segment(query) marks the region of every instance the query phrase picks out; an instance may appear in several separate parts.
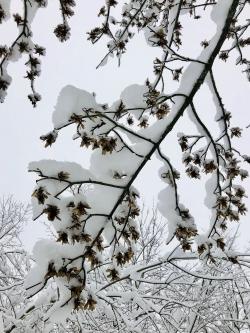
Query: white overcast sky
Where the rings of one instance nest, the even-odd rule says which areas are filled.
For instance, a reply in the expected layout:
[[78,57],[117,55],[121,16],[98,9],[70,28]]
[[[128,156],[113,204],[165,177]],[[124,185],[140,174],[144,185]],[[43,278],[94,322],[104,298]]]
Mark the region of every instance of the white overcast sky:
[[[142,35],[135,37],[128,48],[127,54],[122,58],[122,66],[118,68],[116,59],[109,61],[107,65],[96,71],[95,67],[107,50],[103,41],[93,47],[86,39],[86,32],[98,24],[97,14],[98,10],[103,4],[103,0],[86,1],[78,1],[77,14],[71,19],[72,37],[68,42],[61,44],[57,40],[52,32],[56,25],[61,19],[58,13],[58,1],[49,1],[48,8],[39,10],[33,22],[34,41],[40,45],[46,46],[47,54],[42,60],[42,75],[37,81],[37,90],[41,93],[43,98],[36,109],[32,108],[26,97],[29,92],[29,82],[22,78],[25,74],[25,58],[9,65],[8,70],[13,79],[5,103],[0,105],[0,112],[1,116],[0,129],[1,138],[0,143],[1,156],[0,173],[0,190],[2,195],[13,194],[16,199],[28,203],[34,186],[35,177],[27,172],[28,162],[47,158],[78,162],[88,166],[89,153],[85,150],[79,148],[79,144],[71,140],[72,134],[70,130],[61,135],[56,144],[50,148],[45,149],[38,137],[52,129],[51,117],[59,92],[65,85],[69,84],[97,94],[97,101],[103,103],[111,103],[119,98],[121,91],[127,86],[133,83],[143,84],[147,77],[152,77],[152,63],[154,58],[161,55],[157,49],[147,47]],[[234,117],[233,124],[242,128],[250,123],[249,110],[249,84],[239,68],[234,67],[233,62],[225,64],[220,61],[216,66],[216,75],[226,108],[232,112]],[[182,202],[189,207],[200,223],[207,223],[207,217],[209,213],[206,209],[202,209],[205,191],[204,183],[191,181],[181,183],[182,197]],[[136,183],[149,206],[156,202],[158,190],[164,187],[158,176],[158,170],[161,165],[158,160],[153,160]],[[200,41],[211,37],[214,32],[214,26],[208,22],[201,26],[199,22],[185,18],[188,25],[188,32],[184,40],[184,48],[194,57],[198,55],[201,50]],[[200,116],[211,122],[214,116],[214,109],[208,89],[205,84],[198,98]],[[28,248],[32,246],[37,238],[44,237],[43,227],[37,222],[30,221],[24,237]],[[170,155],[178,168],[183,168],[180,164],[181,158],[180,148],[176,143],[176,131],[164,145],[164,151]],[[10,22],[0,27],[0,44],[4,43],[9,44],[15,37],[17,33],[14,23]],[[247,246],[250,230],[248,223],[249,215],[242,219],[241,237],[243,248]],[[250,155],[249,145],[250,129],[245,131],[243,138],[237,142],[243,153]],[[193,127],[185,115],[179,125],[177,131],[190,132]],[[12,0],[12,11],[17,12],[20,7],[20,0]],[[250,185],[249,180],[244,183],[250,193]],[[249,208],[249,198],[247,204]]]

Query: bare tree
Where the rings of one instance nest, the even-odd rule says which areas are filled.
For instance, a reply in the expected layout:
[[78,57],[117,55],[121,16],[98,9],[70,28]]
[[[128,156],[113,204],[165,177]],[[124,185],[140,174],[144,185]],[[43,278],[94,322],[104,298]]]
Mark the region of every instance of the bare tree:
[[[184,332],[196,333],[201,332],[248,332],[250,325],[248,314],[250,305],[249,298],[249,275],[238,265],[220,260],[209,265],[191,260],[190,263],[178,268],[171,263],[158,269],[154,269],[137,279],[126,279],[122,282],[107,290],[104,299],[107,304],[112,307],[113,311],[109,311],[107,306],[101,306],[92,311],[84,309],[71,313],[64,323],[53,324],[45,313],[48,308],[44,307],[37,316],[37,310],[34,306],[28,314],[22,318],[24,328],[31,327],[34,332],[72,333],[87,332],[91,333],[118,332],[122,330],[126,332]],[[149,265],[154,263],[156,257],[160,255],[164,247],[162,236],[166,231],[164,220],[160,221],[155,210],[152,214],[147,213],[141,216],[139,223],[141,233],[141,237],[137,245],[137,256],[133,258],[133,265]],[[101,285],[101,280],[105,278],[105,266],[99,268],[92,277]],[[11,332],[20,332],[20,327],[12,326]],[[221,278],[227,274],[227,279]],[[47,317],[47,322],[43,319]]]
[[[149,272],[136,281],[132,279],[125,280],[122,285],[117,286],[106,295],[106,302],[112,305],[116,316],[105,311],[103,307],[93,312],[81,311],[76,312],[67,320],[66,325],[61,324],[54,328],[55,332],[118,332],[122,330],[126,332],[186,332],[192,333],[205,332],[248,332],[250,327],[249,314],[249,271],[245,271],[238,265],[220,260],[209,265],[191,260],[190,263],[180,268],[170,264]],[[155,258],[161,254],[164,247],[162,240],[162,234],[166,233],[166,225],[163,220],[159,222],[159,216],[154,209],[153,214],[143,214],[139,222],[141,234],[138,244],[137,255],[133,260],[133,265],[141,265],[154,263]],[[219,279],[226,274],[229,276],[229,280]],[[98,274],[103,274],[100,267]],[[141,299],[138,306],[138,301],[137,297]],[[124,296],[126,301],[120,299]],[[231,247],[235,246],[232,241]]]
[[24,278],[30,268],[30,259],[24,248],[20,239],[20,235],[27,220],[30,209],[28,205],[25,205],[14,200],[13,196],[8,196],[6,197],[2,197],[0,201],[0,292],[0,310],[2,314],[4,322],[8,322],[11,317],[14,320],[25,305],[25,290],[23,286]]

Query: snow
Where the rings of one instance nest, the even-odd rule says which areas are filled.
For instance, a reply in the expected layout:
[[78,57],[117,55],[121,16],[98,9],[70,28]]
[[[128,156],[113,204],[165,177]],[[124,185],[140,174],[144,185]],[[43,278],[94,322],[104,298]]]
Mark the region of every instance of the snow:
[[[173,190],[171,186],[167,186],[164,190],[160,191],[158,195],[158,203],[157,207],[162,215],[166,218],[168,222],[167,224],[168,230],[168,234],[166,240],[165,239],[166,244],[171,240],[175,233],[178,223],[179,220],[180,222],[180,218],[177,214],[175,210],[175,200]],[[164,170],[163,168],[159,170]]]
[[66,85],[61,91],[58,97],[57,103],[55,107],[52,118],[53,122],[55,128],[58,128],[68,122],[73,113],[78,115],[82,115],[82,108],[89,108],[93,109],[97,111],[101,111],[102,110],[99,104],[95,101],[95,97],[91,94],[85,91],[75,87],[71,85]]
[[[123,90],[120,97],[123,102],[126,106],[126,108],[135,108],[133,109],[139,108],[143,108],[147,107],[147,105],[145,101],[145,95],[148,91],[148,88],[144,85],[132,84]],[[136,110],[131,110],[130,113],[132,113],[138,120],[138,116],[141,113]]]
[[0,310],[0,333],[4,333],[4,329],[3,322],[2,313]]
[[[135,154],[131,154],[127,149],[124,149],[119,152],[108,155],[101,155],[98,151],[94,152],[91,156],[91,161],[90,171],[94,174],[100,179],[102,179],[105,181],[110,181],[114,182],[113,175],[113,170],[120,172],[122,171],[128,176],[125,178],[116,180],[115,182],[122,185],[126,183],[132,174],[135,168],[139,166],[141,159],[137,156]],[[141,153],[141,149],[135,149],[133,145],[133,150]]]
[[59,172],[68,172],[68,179],[66,180],[73,182],[82,181],[90,179],[96,179],[93,175],[89,170],[84,168],[80,165],[74,162],[67,162],[63,161],[61,162],[54,160],[39,160],[41,161],[34,162],[30,162],[28,168],[29,171],[41,171],[43,175],[47,176],[48,177],[55,177],[57,176]]

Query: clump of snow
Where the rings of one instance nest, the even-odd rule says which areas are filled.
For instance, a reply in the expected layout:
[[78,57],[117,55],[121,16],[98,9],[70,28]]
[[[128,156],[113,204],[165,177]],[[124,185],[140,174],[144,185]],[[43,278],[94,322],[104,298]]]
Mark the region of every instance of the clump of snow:
[[83,115],[82,108],[88,108],[100,111],[102,110],[100,106],[96,101],[94,96],[86,91],[82,90],[71,85],[68,85],[62,89],[58,97],[54,112],[52,118],[55,129],[63,125],[68,122],[73,113],[79,115]]

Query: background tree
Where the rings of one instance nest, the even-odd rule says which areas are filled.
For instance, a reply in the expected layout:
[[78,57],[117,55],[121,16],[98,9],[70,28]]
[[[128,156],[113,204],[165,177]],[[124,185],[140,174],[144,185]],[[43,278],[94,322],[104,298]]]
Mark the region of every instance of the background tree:
[[0,309],[4,323],[8,322],[10,319],[15,321],[18,315],[22,310],[26,303],[25,296],[25,290],[23,286],[24,279],[30,267],[30,259],[23,246],[20,239],[20,235],[28,218],[30,207],[18,202],[16,202],[12,196],[0,198],[0,292]]
[[[14,320],[9,317],[7,332],[51,332],[55,333],[70,332],[116,332],[122,329],[126,332],[138,332],[142,330],[156,332],[248,332],[250,323],[248,318],[249,308],[249,277],[240,266],[220,260],[208,266],[190,259],[190,262],[180,269],[170,265],[151,271],[135,282],[131,280],[124,280],[122,284],[117,285],[106,294],[105,300],[112,306],[114,313],[107,310],[106,305],[93,311],[82,311],[72,312],[67,318],[65,323],[53,324],[47,316],[47,312],[58,296],[55,289],[47,290],[42,300],[34,304],[31,300],[26,299],[26,311],[19,312],[20,320],[17,316]],[[164,247],[162,236],[166,231],[166,224],[158,218],[156,211],[152,214],[144,210],[138,222],[141,233],[141,237],[138,243],[138,254],[133,260],[134,265],[153,264],[156,256],[160,255]],[[100,266],[98,271],[99,279],[105,279],[105,265],[103,270]],[[235,237],[229,240],[232,249]],[[226,280],[222,278],[227,274]],[[48,304],[51,299],[52,304]]]
[[[107,302],[112,303],[116,316],[111,315],[102,309],[93,312],[83,311],[75,312],[67,321],[66,327],[61,324],[55,330],[59,332],[116,332],[120,330],[127,332],[165,332],[248,332],[250,324],[248,315],[249,311],[249,277],[244,269],[231,263],[225,264],[225,260],[219,260],[216,264],[208,265],[191,260],[189,264],[185,265],[183,270],[171,265],[151,271],[135,283],[133,280],[125,280],[120,290],[118,285],[108,296]],[[154,258],[162,253],[164,246],[162,236],[166,231],[166,225],[159,218],[155,210],[153,216],[143,210],[139,223],[141,237],[138,243],[138,254],[134,259],[133,264],[146,264],[154,263]],[[233,249],[236,233],[233,238],[228,240]],[[140,296],[140,307],[137,300],[133,298],[135,294]],[[118,301],[122,294],[127,301]],[[220,279],[226,273],[229,280]],[[119,318],[121,314],[124,319],[125,325]]]
[[[55,289],[48,290],[42,300],[32,305],[32,301],[25,299],[26,309],[14,320],[8,317],[8,327],[7,332],[52,332],[56,333],[63,332],[116,332],[122,329],[126,332],[150,331],[155,332],[248,332],[250,323],[248,318],[249,308],[249,277],[241,267],[223,260],[211,265],[206,265],[192,261],[180,269],[170,265],[153,270],[135,283],[133,280],[124,280],[122,284],[116,285],[114,291],[111,287],[109,292],[106,296],[106,300],[114,308],[114,314],[106,309],[108,307],[101,307],[93,311],[78,311],[70,314],[65,323],[55,324],[49,320],[44,320],[46,313],[58,296]],[[153,215],[144,211],[138,222],[141,233],[141,238],[138,242],[138,255],[133,259],[133,264],[141,265],[154,263],[155,257],[160,255],[164,246],[162,235],[166,230],[166,224],[160,221],[155,210]],[[99,272],[100,279],[105,277],[105,271],[100,268]],[[135,294],[140,298],[140,307],[137,300],[132,299]],[[227,273],[227,280],[219,278]],[[233,238],[230,242],[232,249],[234,240]],[[122,302],[119,298],[122,294],[124,298]],[[144,309],[148,309],[148,311],[141,309],[142,303]],[[126,324],[120,319],[121,315]],[[52,303],[47,303],[50,298]]]

